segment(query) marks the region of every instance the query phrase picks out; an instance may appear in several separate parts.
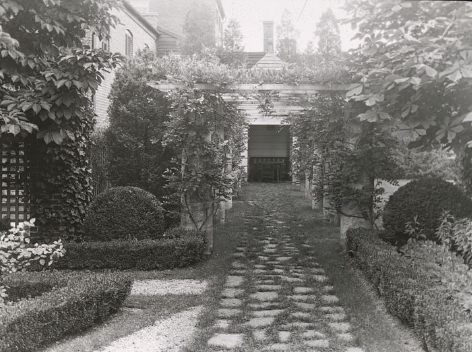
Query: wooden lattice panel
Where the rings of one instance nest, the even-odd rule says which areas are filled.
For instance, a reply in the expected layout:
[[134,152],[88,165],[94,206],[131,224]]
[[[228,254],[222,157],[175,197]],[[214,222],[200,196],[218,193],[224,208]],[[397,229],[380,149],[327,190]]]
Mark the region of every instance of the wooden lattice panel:
[[9,219],[10,223],[18,223],[29,219],[29,204],[27,194],[27,186],[29,180],[24,148],[22,144],[13,145],[0,144],[1,171],[0,174],[0,192],[1,196],[0,211],[0,219]]

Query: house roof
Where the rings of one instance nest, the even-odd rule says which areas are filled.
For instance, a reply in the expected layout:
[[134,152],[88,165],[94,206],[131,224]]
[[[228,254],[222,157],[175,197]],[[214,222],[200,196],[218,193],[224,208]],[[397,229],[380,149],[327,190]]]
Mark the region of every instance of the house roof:
[[253,68],[262,69],[279,70],[283,69],[286,65],[286,63],[273,53],[266,53],[264,57],[259,60],[253,67]]
[[137,11],[128,1],[124,0],[123,3],[125,9],[129,12],[137,19],[153,34],[157,37],[159,36],[159,31],[155,28]]
[[244,52],[244,57],[247,68],[252,68],[257,62],[263,58],[266,54],[265,52]]

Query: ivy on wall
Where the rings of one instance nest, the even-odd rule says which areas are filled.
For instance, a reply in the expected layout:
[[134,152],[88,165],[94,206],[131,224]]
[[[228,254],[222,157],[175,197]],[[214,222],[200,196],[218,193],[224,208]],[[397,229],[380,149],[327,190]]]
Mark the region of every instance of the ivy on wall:
[[114,68],[121,61],[119,55],[89,49],[83,41],[87,33],[93,32],[100,38],[107,38],[110,29],[118,20],[111,14],[113,9],[120,6],[120,1],[116,0],[5,0],[0,3],[0,133],[2,140],[25,141],[26,156],[31,159],[31,214],[36,217],[42,235],[49,237],[60,235],[75,236],[90,200],[91,190],[90,170],[87,157],[94,115],[91,111],[91,97],[103,78],[103,72]]

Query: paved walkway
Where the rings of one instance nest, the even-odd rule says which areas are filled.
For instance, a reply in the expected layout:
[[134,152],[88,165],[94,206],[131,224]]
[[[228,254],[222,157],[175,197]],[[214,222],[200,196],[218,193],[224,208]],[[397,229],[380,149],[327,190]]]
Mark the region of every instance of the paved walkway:
[[[207,342],[208,351],[324,351],[362,352],[362,348],[356,347],[356,338],[351,332],[349,320],[323,268],[318,264],[311,244],[307,241],[299,238],[295,241],[296,233],[288,233],[289,228],[279,212],[265,211],[261,222],[261,216],[247,217],[244,221],[257,223],[250,232],[244,235],[233,256],[232,266],[221,293],[217,315],[213,328],[214,332]],[[252,207],[259,207],[256,202],[248,202]]]

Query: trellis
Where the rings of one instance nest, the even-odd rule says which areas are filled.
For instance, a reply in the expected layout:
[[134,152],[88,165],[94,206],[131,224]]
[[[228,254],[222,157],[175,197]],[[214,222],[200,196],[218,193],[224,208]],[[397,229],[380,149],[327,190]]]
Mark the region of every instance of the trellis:
[[0,177],[1,181],[0,186],[1,199],[0,214],[0,218],[7,222],[17,224],[28,219],[30,211],[28,193],[29,178],[28,161],[25,157],[25,151],[24,144],[20,143],[16,144],[10,144],[0,143],[0,148],[1,168]]

